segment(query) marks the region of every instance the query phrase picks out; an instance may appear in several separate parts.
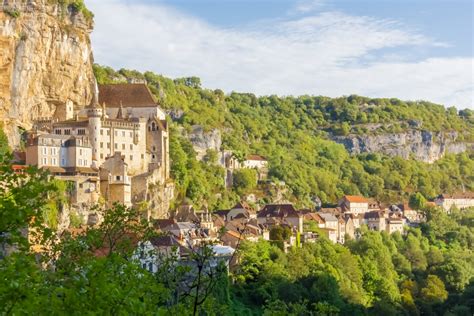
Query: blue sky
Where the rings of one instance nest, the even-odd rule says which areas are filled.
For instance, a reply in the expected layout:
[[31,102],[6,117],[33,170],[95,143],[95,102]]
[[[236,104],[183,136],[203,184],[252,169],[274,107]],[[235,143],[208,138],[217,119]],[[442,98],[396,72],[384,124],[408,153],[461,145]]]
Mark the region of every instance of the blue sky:
[[96,62],[118,68],[122,67],[154,71],[171,77],[200,76],[205,87],[263,94],[295,95],[306,94],[335,96],[357,94],[375,97],[396,97],[413,100],[423,99],[464,108],[474,106],[473,40],[473,3],[466,0],[364,0],[331,1],[327,0],[85,0],[96,16],[96,26],[92,38]]

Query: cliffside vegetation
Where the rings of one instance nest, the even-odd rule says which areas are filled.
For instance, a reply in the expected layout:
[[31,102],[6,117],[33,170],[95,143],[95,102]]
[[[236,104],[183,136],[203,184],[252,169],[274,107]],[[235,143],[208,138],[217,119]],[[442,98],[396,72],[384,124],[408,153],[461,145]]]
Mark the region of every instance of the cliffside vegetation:
[[[233,93],[226,95],[220,90],[202,89],[199,78],[193,77],[173,80],[150,72],[143,73],[123,69],[118,71],[95,64],[94,68],[98,83],[113,83],[136,79],[146,80],[150,89],[160,103],[174,118],[173,126],[181,126],[186,129],[197,123],[207,130],[218,128],[223,130],[223,148],[242,153],[255,153],[268,157],[270,164],[269,178],[285,181],[290,190],[290,197],[301,205],[309,205],[316,195],[325,203],[334,203],[342,194],[359,194],[375,197],[385,201],[395,201],[408,198],[412,192],[421,192],[426,198],[431,198],[442,192],[453,192],[462,188],[474,190],[474,162],[472,153],[449,155],[433,164],[375,154],[365,154],[351,157],[343,147],[328,139],[327,133],[365,133],[370,126],[377,126],[375,133],[402,131],[409,128],[420,128],[436,131],[454,130],[459,132],[465,140],[472,140],[474,133],[474,112],[470,110],[458,111],[428,102],[406,102],[396,99],[373,99],[357,96],[334,98],[305,96],[297,97],[257,96],[246,93]],[[178,182],[181,192],[198,204],[222,191],[223,182],[217,185],[214,168],[188,157],[188,167],[192,165],[193,171],[188,171],[189,180]],[[193,152],[189,142],[181,137],[171,143],[172,156],[185,147],[188,154]],[[194,183],[200,183],[202,189],[199,195],[188,188]],[[173,160],[173,175],[179,177],[176,156]]]
[[[349,240],[345,246],[334,244],[322,236],[315,244],[304,244],[302,248],[295,247],[285,254],[277,247],[265,241],[243,244],[239,250],[241,257],[239,267],[228,276],[225,270],[213,270],[215,274],[207,274],[202,282],[187,269],[176,265],[176,259],[170,257],[154,275],[143,269],[134,256],[137,241],[149,239],[153,234],[147,222],[140,218],[140,212],[117,204],[111,209],[103,210],[104,220],[99,226],[58,236],[45,224],[44,209],[48,204],[50,197],[59,194],[60,188],[49,182],[46,174],[31,167],[26,174],[15,174],[7,163],[0,164],[0,232],[0,246],[7,248],[14,245],[17,251],[0,259],[0,314],[34,314],[41,315],[74,314],[85,311],[91,314],[190,315],[425,315],[470,315],[474,310],[474,231],[474,210],[455,211],[450,215],[435,209],[426,209],[427,223],[416,229],[409,229],[407,235],[379,233],[362,228],[362,237],[357,240]],[[185,284],[200,284],[201,290],[186,290]],[[28,224],[30,229],[28,238],[21,232]],[[4,156],[0,156],[0,162],[5,162]]]

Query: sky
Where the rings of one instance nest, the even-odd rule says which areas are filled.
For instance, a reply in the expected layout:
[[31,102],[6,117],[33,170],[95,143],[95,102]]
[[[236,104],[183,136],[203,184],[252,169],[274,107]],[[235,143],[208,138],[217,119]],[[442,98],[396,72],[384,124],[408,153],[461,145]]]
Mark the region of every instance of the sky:
[[474,46],[473,1],[468,0],[152,0],[86,0],[86,5],[95,13],[95,28],[92,34],[92,40],[95,62],[118,69],[124,68],[155,72],[172,78],[194,76],[200,77],[204,87],[226,91],[249,92],[259,95],[321,95],[333,97],[355,94],[371,97],[394,97],[406,100],[426,100],[460,108],[474,108]]

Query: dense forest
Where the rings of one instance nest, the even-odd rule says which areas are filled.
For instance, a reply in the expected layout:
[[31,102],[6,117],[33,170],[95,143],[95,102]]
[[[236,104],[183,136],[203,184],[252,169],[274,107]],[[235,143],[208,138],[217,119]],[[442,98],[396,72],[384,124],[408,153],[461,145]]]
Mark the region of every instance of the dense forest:
[[[197,276],[171,256],[164,261],[155,275],[140,267],[134,256],[138,242],[152,238],[154,234],[147,222],[141,219],[138,211],[118,205],[102,211],[105,219],[97,226],[85,230],[64,232],[58,235],[48,222],[51,205],[65,204],[65,190],[51,181],[46,173],[31,167],[22,174],[15,173],[9,164],[10,156],[0,149],[0,245],[6,249],[13,246],[15,251],[0,260],[0,315],[34,314],[39,315],[113,314],[154,315],[457,315],[472,315],[474,305],[474,210],[454,211],[449,215],[437,209],[426,209],[427,222],[416,228],[410,228],[405,235],[380,233],[361,228],[361,238],[348,241],[344,246],[333,243],[321,236],[317,242],[295,247],[284,253],[277,246],[262,240],[256,243],[244,242],[238,247],[239,265],[229,271],[219,264],[213,272]],[[202,264],[209,259],[200,251],[191,261]],[[22,231],[27,224],[30,228],[28,239]]]
[[172,173],[178,185],[179,197],[187,197],[199,205],[206,204],[212,207],[228,207],[238,199],[237,191],[241,194],[251,192],[259,188],[251,188],[226,191],[222,180],[224,171],[213,163],[216,153],[209,153],[209,159],[202,162],[196,160],[194,150],[182,130],[187,131],[194,125],[200,125],[206,130],[221,129],[223,137],[223,147],[241,155],[254,153],[266,156],[270,164],[269,177],[275,181],[284,181],[289,189],[286,198],[302,206],[311,206],[311,201],[317,197],[325,204],[335,203],[342,194],[359,194],[393,202],[407,199],[411,193],[420,192],[427,198],[432,198],[443,192],[451,192],[462,189],[474,189],[474,161],[472,152],[447,156],[433,164],[376,154],[349,155],[345,148],[331,140],[329,135],[400,132],[409,129],[423,129],[431,131],[458,131],[462,140],[469,141],[474,140],[474,110],[459,111],[424,101],[406,102],[396,99],[374,99],[357,96],[334,98],[309,96],[291,97],[264,96],[258,97],[248,93],[231,93],[226,95],[220,90],[202,89],[199,78],[193,77],[173,80],[150,72],[141,73],[136,71],[123,69],[116,71],[108,67],[95,65],[94,70],[99,83],[116,83],[131,80],[145,80],[161,106],[173,117],[171,144]]

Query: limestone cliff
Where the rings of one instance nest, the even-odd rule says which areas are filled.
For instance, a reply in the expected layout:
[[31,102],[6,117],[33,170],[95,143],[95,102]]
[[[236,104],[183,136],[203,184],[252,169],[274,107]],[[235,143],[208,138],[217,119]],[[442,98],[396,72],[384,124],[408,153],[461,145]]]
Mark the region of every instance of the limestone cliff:
[[30,129],[33,118],[58,115],[64,108],[66,103],[75,107],[79,108],[89,104],[95,92],[94,85],[95,81],[92,68],[92,56],[91,45],[89,36],[92,30],[92,20],[85,17],[71,6],[59,5],[54,1],[46,0],[9,0],[0,5],[0,121],[4,122],[4,127],[12,146],[18,146],[19,142],[18,127]]
[[336,136],[331,138],[338,143],[343,144],[349,152],[353,154],[368,153],[383,153],[392,156],[399,156],[405,158],[413,157],[418,160],[431,163],[441,158],[446,153],[460,153],[466,151],[471,145],[458,141],[458,133],[454,131],[450,132],[435,132],[415,130],[410,130],[403,133],[398,133],[374,135],[360,135]]
[[218,152],[221,150],[222,140],[221,133],[219,129],[214,129],[208,132],[205,132],[202,126],[198,125],[194,125],[191,132],[187,136],[191,142],[195,151],[196,151],[198,160],[201,160],[209,149],[212,149]]

